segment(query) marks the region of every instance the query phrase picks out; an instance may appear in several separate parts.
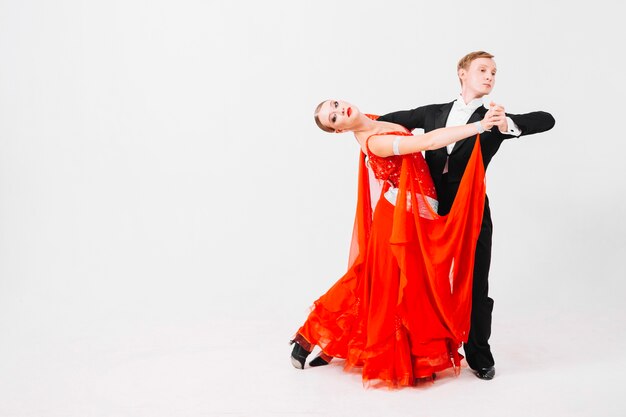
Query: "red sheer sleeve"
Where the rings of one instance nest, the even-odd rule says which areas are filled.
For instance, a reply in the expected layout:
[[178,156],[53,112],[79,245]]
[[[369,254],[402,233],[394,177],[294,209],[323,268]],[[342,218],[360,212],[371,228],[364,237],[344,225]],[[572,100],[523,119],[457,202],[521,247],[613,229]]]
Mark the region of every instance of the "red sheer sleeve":
[[373,210],[371,200],[370,179],[369,170],[365,162],[365,154],[361,152],[359,159],[358,190],[358,195],[356,212],[351,242],[348,266],[350,269],[358,260],[362,261],[364,256],[371,227],[372,222]]
[[[415,195],[424,195],[410,159],[405,157],[401,172],[399,196],[410,196],[410,198],[399,198],[395,208],[391,244],[401,270],[401,280],[397,304],[411,305],[415,308],[406,315],[414,322],[405,323],[411,327],[419,326],[427,340],[438,335],[449,338],[459,343],[467,340],[470,324],[472,280],[475,250],[483,215],[485,195],[485,174],[479,140],[478,138],[450,212],[447,216],[438,216],[426,202],[417,199]],[[420,300],[404,300],[408,297],[412,298],[416,294],[425,294],[431,303],[416,305]],[[419,217],[420,206],[426,204],[434,219]]]

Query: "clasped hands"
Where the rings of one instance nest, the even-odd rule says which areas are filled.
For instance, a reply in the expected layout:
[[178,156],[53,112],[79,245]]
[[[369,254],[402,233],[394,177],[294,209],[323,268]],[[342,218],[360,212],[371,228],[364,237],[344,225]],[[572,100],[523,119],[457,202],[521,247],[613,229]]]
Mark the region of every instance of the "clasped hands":
[[492,101],[489,105],[489,109],[482,120],[481,123],[485,130],[490,130],[494,126],[498,127],[499,131],[503,133],[508,132],[508,123],[507,118],[504,107],[500,105],[498,105]]

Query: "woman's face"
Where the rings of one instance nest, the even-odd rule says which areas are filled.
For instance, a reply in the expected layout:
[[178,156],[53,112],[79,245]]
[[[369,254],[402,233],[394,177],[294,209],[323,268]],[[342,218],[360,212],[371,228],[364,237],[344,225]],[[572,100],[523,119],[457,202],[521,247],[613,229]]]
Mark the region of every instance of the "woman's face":
[[338,133],[348,130],[350,130],[360,113],[357,107],[347,102],[339,100],[328,100],[323,104],[318,113],[318,118],[323,125],[335,130]]

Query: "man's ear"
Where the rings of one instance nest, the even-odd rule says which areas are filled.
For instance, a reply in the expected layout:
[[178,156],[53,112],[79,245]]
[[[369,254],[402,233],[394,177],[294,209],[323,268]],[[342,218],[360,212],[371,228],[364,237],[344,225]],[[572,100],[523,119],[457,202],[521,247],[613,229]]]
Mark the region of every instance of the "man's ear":
[[461,78],[462,82],[465,78],[466,74],[466,70],[464,68],[460,68],[457,73],[460,80]]

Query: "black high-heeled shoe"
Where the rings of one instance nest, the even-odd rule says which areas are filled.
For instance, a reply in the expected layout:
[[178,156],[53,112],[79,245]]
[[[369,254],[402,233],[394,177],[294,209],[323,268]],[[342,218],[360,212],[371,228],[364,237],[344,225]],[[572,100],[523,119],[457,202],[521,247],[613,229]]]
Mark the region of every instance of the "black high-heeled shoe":
[[309,362],[309,366],[314,367],[328,365],[332,359],[332,357],[329,357],[321,353],[320,355],[319,355]]
[[305,362],[310,352],[303,348],[299,343],[295,341],[290,341],[294,346],[291,355],[291,362],[294,367],[298,369],[304,369]]

